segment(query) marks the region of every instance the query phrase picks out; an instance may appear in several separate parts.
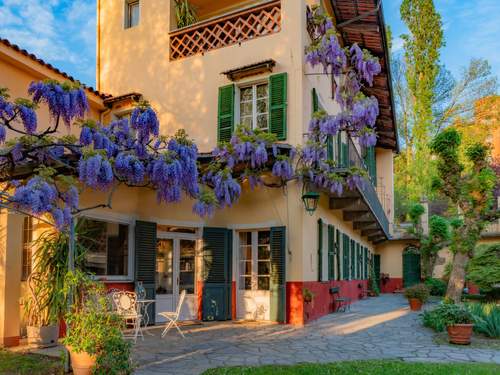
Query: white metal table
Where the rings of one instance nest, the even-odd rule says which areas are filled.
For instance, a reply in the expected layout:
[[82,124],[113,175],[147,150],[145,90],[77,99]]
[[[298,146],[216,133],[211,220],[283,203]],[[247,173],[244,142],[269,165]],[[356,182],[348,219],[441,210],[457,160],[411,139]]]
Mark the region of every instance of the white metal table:
[[140,329],[142,330],[149,334],[154,336],[153,334],[145,330],[144,328],[148,326],[150,318],[149,315],[148,311],[148,307],[152,304],[156,302],[156,300],[152,299],[140,299],[136,300],[137,304],[138,313],[141,314],[142,318],[141,327],[145,327]]

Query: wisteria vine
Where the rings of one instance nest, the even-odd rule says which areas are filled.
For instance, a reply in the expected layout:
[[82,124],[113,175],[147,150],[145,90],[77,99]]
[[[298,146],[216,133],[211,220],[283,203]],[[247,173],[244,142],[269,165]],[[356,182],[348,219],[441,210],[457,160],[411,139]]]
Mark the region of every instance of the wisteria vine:
[[[146,100],[137,103],[129,119],[121,119],[106,125],[84,118],[89,108],[84,89],[77,83],[69,82],[61,83],[51,80],[31,83],[28,91],[32,98],[11,100],[6,89],[0,89],[0,181],[4,183],[0,199],[36,216],[50,215],[58,228],[65,229],[73,216],[83,210],[79,205],[79,196],[85,188],[111,192],[118,184],[155,189],[158,202],[178,202],[187,197],[194,200],[193,212],[201,217],[212,216],[218,208],[230,207],[238,201],[245,183],[252,189],[261,185],[283,186],[293,178],[306,179],[321,189],[340,195],[345,188],[352,189],[361,184],[366,172],[361,168],[352,167],[344,174],[338,173],[338,165],[327,157],[327,139],[345,132],[358,139],[361,146],[369,147],[376,143],[375,123],[378,115],[378,103],[374,97],[367,97],[361,92],[363,85],[372,85],[374,76],[380,72],[378,60],[355,44],[349,48],[341,48],[332,20],[316,7],[310,16],[317,36],[307,51],[306,61],[313,66],[321,65],[325,73],[332,74],[337,82],[335,98],[341,109],[339,113],[331,115],[322,110],[313,114],[306,143],[297,151],[292,147],[278,143],[275,136],[266,131],[238,126],[229,142],[220,145],[209,155],[200,155],[195,144],[182,129],[170,137],[160,135],[160,125],[155,111]],[[51,124],[39,130],[36,111],[42,104],[47,106],[51,117]],[[80,127],[79,136],[58,136],[59,124]],[[19,137],[7,139],[8,132]]]

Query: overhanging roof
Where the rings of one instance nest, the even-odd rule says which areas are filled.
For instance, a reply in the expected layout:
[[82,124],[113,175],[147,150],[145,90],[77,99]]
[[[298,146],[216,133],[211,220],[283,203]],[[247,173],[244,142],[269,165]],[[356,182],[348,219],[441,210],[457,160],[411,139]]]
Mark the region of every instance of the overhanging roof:
[[379,59],[382,69],[381,73],[375,77],[373,86],[363,90],[366,94],[375,96],[379,103],[380,113],[377,123],[377,132],[379,136],[377,146],[399,151],[399,147],[396,123],[394,102],[389,59],[390,52],[387,44],[381,0],[330,0],[335,15],[336,25],[344,42],[349,45],[355,43],[368,50]]

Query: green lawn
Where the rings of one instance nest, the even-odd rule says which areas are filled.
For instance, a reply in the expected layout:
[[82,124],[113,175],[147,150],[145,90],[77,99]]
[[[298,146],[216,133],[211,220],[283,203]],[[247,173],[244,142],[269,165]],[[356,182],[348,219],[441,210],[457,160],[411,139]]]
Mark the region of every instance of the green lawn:
[[500,365],[480,364],[466,364],[462,363],[456,364],[419,363],[396,361],[387,361],[380,360],[376,361],[359,361],[341,362],[329,364],[301,364],[293,366],[274,366],[252,367],[238,367],[211,369],[206,371],[203,375],[315,375],[396,375],[498,375],[500,372]]
[[14,353],[0,349],[0,374],[19,375],[23,375],[27,374],[34,375],[53,375],[62,373],[62,366],[60,360],[39,355],[22,353]]

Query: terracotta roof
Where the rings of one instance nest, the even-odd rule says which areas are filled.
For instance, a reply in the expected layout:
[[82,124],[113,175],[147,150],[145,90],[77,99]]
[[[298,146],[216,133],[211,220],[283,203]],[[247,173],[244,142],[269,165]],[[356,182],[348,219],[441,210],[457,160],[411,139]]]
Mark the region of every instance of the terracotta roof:
[[382,9],[382,0],[330,0],[335,16],[337,26],[345,43],[350,44],[357,43],[360,47],[368,50],[374,55],[378,57],[382,67],[382,71],[374,80],[374,85],[365,89],[366,94],[375,96],[379,102],[380,114],[377,122],[378,146],[395,150],[399,150],[395,113],[395,109],[391,79],[389,56],[389,50],[386,39],[385,24]]
[[[60,70],[49,63],[45,62],[44,60],[39,58],[35,55],[22,48],[6,39],[0,38],[0,43],[14,50],[15,51],[20,53],[34,61],[37,62],[45,67],[71,81],[74,82],[78,81],[78,80],[66,73]],[[82,84],[83,87],[88,91],[98,96],[103,99],[112,97],[112,95],[103,93],[93,88],[93,87]]]

